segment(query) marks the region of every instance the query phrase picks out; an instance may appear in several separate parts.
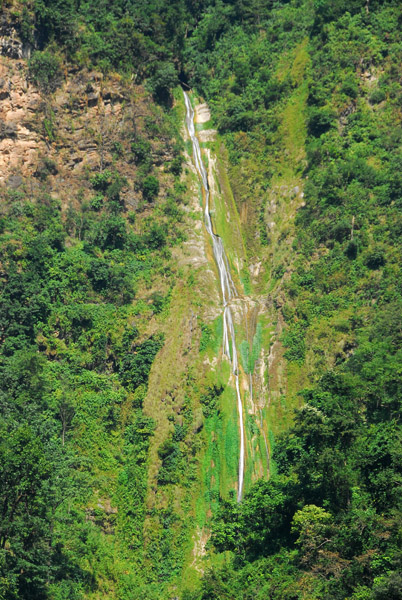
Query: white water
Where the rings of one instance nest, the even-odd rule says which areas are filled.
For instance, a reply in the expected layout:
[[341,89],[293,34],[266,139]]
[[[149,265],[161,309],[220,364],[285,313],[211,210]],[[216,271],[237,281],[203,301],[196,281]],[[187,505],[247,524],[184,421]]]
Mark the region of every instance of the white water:
[[[186,124],[192,143],[195,165],[202,182],[205,194],[205,202],[204,217],[206,229],[212,241],[214,255],[217,265],[220,279],[223,307],[223,350],[230,362],[235,380],[240,433],[240,449],[238,475],[238,486],[237,501],[241,502],[243,490],[245,451],[243,413],[243,408],[239,385],[239,378],[238,359],[232,313],[229,302],[238,295],[231,275],[228,260],[223,245],[222,239],[213,232],[212,223],[209,210],[210,191],[207,172],[202,161],[200,145],[195,132],[194,119],[194,111],[187,93],[183,91],[186,108]],[[232,349],[232,357],[230,350],[230,342]]]

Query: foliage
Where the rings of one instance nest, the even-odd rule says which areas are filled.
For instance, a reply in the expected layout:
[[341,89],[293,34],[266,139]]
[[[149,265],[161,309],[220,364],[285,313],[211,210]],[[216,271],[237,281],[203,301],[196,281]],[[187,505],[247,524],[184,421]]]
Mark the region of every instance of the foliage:
[[142,189],[144,198],[148,201],[152,201],[159,193],[159,182],[157,178],[152,175],[148,175],[142,183]]
[[162,63],[156,68],[155,72],[148,81],[148,87],[153,95],[159,102],[166,103],[169,101],[172,88],[176,86],[177,82],[177,73],[173,64],[169,63]]
[[[240,208],[247,204],[248,246],[256,256],[286,256],[273,270],[272,293],[286,322],[281,339],[291,369],[307,375],[300,400],[304,404],[295,414],[293,427],[275,441],[275,472],[268,483],[256,483],[240,506],[223,502],[213,528],[212,541],[217,552],[233,552],[222,569],[223,554],[203,578],[199,598],[359,598],[392,597],[397,587],[398,535],[400,470],[396,465],[400,450],[400,372],[396,366],[401,348],[385,323],[400,313],[400,266],[396,260],[400,243],[391,224],[400,221],[399,142],[401,138],[399,113],[401,89],[396,66],[400,52],[400,6],[393,1],[368,3],[294,2],[261,6],[257,3],[212,3],[202,16],[186,48],[185,59],[191,82],[211,105],[213,118],[228,148]],[[292,253],[281,252],[282,239],[266,226],[267,213],[274,216],[275,227],[285,230],[283,221],[292,219],[278,193],[280,180],[297,176],[303,184],[304,200],[287,232],[293,234]],[[245,373],[252,372],[251,346],[245,340],[239,348]],[[392,564],[378,563],[390,556]],[[275,214],[278,202],[284,212]],[[296,132],[299,155],[295,150]]]
[[[401,335],[402,299],[400,257],[402,175],[400,108],[401,9],[399,1],[220,1],[83,2],[39,0],[14,6],[23,41],[36,46],[29,64],[29,78],[47,95],[62,82],[61,65],[118,71],[131,81],[147,84],[137,93],[162,104],[164,109],[133,119],[133,129],[114,142],[114,165],[90,177],[93,197],[88,207],[63,209],[36,186],[46,187],[58,172],[48,157],[39,164],[31,193],[9,196],[2,212],[0,255],[0,455],[0,596],[8,600],[29,598],[136,597],[171,597],[181,592],[163,587],[178,578],[195,524],[184,526],[192,517],[197,494],[207,497],[213,510],[210,561],[196,591],[183,591],[183,598],[361,599],[400,598],[401,414]],[[211,464],[219,461],[218,446],[236,459],[234,426],[220,447],[223,385],[216,383],[197,389],[188,373],[187,389],[165,394],[173,409],[165,429],[142,411],[151,366],[164,341],[158,329],[169,299],[160,282],[170,273],[165,261],[171,245],[184,239],[176,227],[183,215],[177,201],[184,189],[166,190],[165,177],[182,176],[180,149],[168,137],[164,119],[171,118],[172,89],[180,79],[206,98],[227,151],[239,213],[246,215],[247,252],[272,273],[269,292],[280,315],[281,341],[291,377],[304,381],[292,426],[276,438],[270,479],[253,485],[240,504],[218,498],[222,483],[213,479]],[[128,183],[119,164],[126,144],[136,169],[136,191],[143,193],[146,215],[126,218],[125,193]],[[263,337],[259,329],[251,344],[244,340],[240,348],[244,373],[253,374]],[[55,115],[47,112],[43,125],[47,143],[56,141]],[[210,326],[201,324],[200,352],[208,352],[214,340]],[[208,463],[208,476],[197,486],[200,459]],[[3,126],[1,135],[16,138],[16,128]],[[170,156],[160,177],[155,167],[165,161],[165,145]],[[146,494],[159,497],[150,512]],[[197,400],[198,417],[192,414],[191,395]]]
[[34,52],[29,62],[29,74],[31,79],[46,93],[54,91],[60,84],[62,75],[61,70],[61,63],[60,58],[49,50],[47,50]]
[[147,340],[139,346],[135,346],[131,354],[126,354],[123,358],[120,369],[120,376],[123,383],[128,389],[134,389],[143,384],[147,383],[149,371],[156,354],[162,345],[162,337],[155,337],[157,338]]
[[[146,456],[153,424],[146,422],[146,434],[141,408],[151,365],[163,342],[160,334],[138,343],[138,330],[134,325],[136,310],[132,303],[135,284],[153,265],[153,241],[144,236],[138,250],[131,250],[127,221],[118,215],[93,212],[84,236],[97,242],[101,248],[94,256],[87,242],[66,243],[68,223],[55,200],[45,196],[10,207],[5,213],[1,237],[1,259],[7,267],[0,289],[2,339],[0,357],[1,380],[0,397],[2,519],[0,524],[1,548],[1,592],[4,598],[58,597],[55,590],[65,589],[69,597],[81,597],[81,591],[95,585],[85,566],[86,561],[78,547],[82,536],[96,536],[96,527],[84,534],[86,518],[84,508],[96,488],[111,496],[113,487],[106,471],[116,469],[122,472],[117,503],[132,489],[123,473],[133,470],[140,479],[137,497],[130,496],[138,516],[136,527],[140,526],[146,483]],[[123,469],[116,455],[115,440],[125,435],[125,419],[121,408],[129,392],[135,394],[139,437],[131,439],[130,426]],[[94,178],[92,186],[108,195],[111,185],[120,179],[107,173]],[[99,541],[88,544],[85,555],[100,551]],[[108,529],[113,516],[100,512],[106,520],[102,527]],[[123,509],[119,519],[128,526]],[[104,469],[105,475],[98,479],[98,468]]]

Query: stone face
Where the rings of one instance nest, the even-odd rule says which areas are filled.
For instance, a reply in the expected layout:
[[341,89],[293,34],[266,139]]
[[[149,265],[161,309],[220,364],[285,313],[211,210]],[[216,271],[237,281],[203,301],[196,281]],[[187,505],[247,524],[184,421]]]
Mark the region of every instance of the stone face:
[[[14,60],[0,56],[0,181],[12,188],[16,185],[15,180],[11,179],[12,184],[9,179],[17,173],[22,177],[29,176],[33,171],[38,150],[45,148],[45,144],[41,142],[40,135],[29,126],[29,121],[37,111],[40,98],[38,91],[32,87],[28,87],[25,74],[26,70],[26,65],[24,61]],[[2,30],[0,25],[0,36]]]
[[0,55],[15,59],[19,59],[23,57],[23,45],[21,41],[18,37],[17,31],[10,23],[5,21],[4,17],[0,23]]
[[195,118],[196,123],[205,123],[209,121],[211,117],[210,113],[209,108],[206,104],[199,104],[201,105],[197,105],[196,109]]
[[12,121],[8,122],[0,121],[0,139],[2,139],[15,138],[16,136],[17,131],[17,127],[16,123]]
[[198,136],[200,141],[203,143],[205,142],[214,141],[216,137],[216,130],[210,129],[206,130],[203,130],[198,132]]
[[[65,66],[59,85],[54,92],[44,95],[28,77],[28,65],[20,50],[8,54],[7,44],[0,47],[0,194],[22,186],[31,193],[40,189],[47,193],[57,193],[61,206],[75,205],[94,194],[90,181],[91,174],[107,169],[116,170],[127,179],[127,188],[122,191],[121,196],[128,210],[138,210],[141,194],[135,186],[137,165],[132,159],[130,144],[137,129],[137,122],[143,128],[142,119],[151,115],[144,90],[141,86],[125,81],[115,75],[104,78],[101,73]],[[174,157],[162,138],[153,144],[151,152],[154,167],[158,167],[163,179],[169,180],[169,174],[164,168]],[[0,10],[0,38],[14,41],[21,48],[16,32],[2,28],[5,20]],[[123,141],[122,159],[116,164],[116,143]]]
[[8,178],[7,183],[8,187],[12,189],[16,189],[22,185],[23,181],[22,177],[18,175],[12,175]]
[[93,107],[91,106],[96,106],[98,103],[99,96],[96,92],[92,92],[87,95],[87,100],[88,106]]

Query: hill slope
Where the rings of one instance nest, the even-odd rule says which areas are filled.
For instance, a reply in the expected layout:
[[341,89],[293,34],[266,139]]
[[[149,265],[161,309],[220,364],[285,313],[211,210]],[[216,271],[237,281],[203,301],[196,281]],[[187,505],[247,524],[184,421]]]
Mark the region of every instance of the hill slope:
[[[402,94],[400,74],[402,12],[399,2],[248,1],[76,3],[78,2],[3,2],[0,26],[1,301],[1,445],[0,596],[6,599],[125,598],[242,599],[250,598],[374,600],[400,598],[400,510],[401,278],[400,274]],[[229,363],[222,355],[222,312],[217,268],[203,224],[201,192],[184,123],[184,105],[179,83],[194,90],[193,102],[208,102],[196,127],[213,194],[212,222],[224,245],[240,301],[233,303],[247,441],[244,501],[235,503],[238,457],[238,426]]]

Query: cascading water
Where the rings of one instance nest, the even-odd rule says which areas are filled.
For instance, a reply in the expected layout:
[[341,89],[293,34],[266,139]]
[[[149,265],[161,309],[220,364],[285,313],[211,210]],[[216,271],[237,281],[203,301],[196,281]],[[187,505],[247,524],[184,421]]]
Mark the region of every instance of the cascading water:
[[[238,475],[238,486],[237,501],[241,502],[243,491],[245,452],[244,431],[242,399],[240,394],[239,377],[239,369],[234,327],[232,313],[229,302],[238,295],[231,275],[228,260],[223,245],[222,239],[213,232],[212,223],[209,208],[210,191],[207,172],[202,161],[200,145],[195,132],[194,119],[194,112],[188,94],[183,91],[186,108],[186,124],[192,143],[195,165],[201,180],[205,195],[205,202],[204,217],[206,229],[212,241],[214,255],[217,265],[219,274],[223,306],[223,351],[231,363],[232,371],[235,381],[239,419],[240,437],[240,449]],[[230,352],[230,342],[232,347],[232,352]]]

